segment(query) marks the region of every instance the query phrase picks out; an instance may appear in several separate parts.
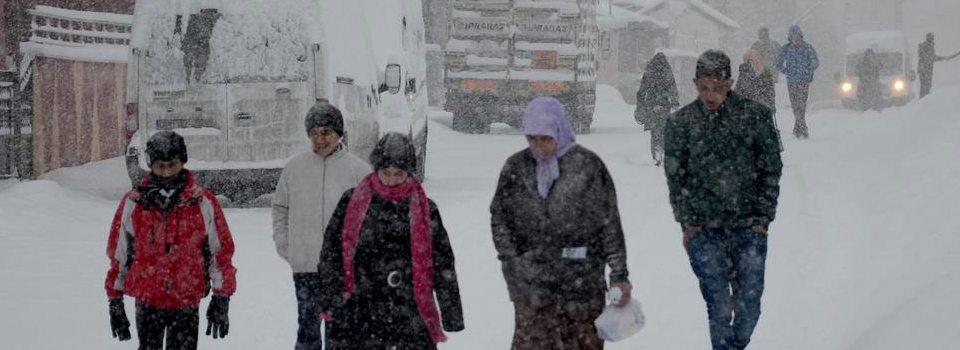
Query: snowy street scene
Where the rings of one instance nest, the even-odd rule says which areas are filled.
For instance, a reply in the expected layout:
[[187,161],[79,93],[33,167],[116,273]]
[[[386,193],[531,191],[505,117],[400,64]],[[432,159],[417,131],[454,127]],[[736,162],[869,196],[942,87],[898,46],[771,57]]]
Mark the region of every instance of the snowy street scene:
[[846,350],[954,349],[960,342],[960,114],[960,26],[955,19],[960,3],[931,0],[322,0],[126,0],[122,1],[0,0],[0,306],[0,349],[593,349],[813,349]]

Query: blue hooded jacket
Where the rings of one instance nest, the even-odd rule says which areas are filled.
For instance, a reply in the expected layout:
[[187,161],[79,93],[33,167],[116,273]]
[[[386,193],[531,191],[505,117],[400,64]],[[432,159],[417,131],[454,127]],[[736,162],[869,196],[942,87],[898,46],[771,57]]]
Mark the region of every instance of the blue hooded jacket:
[[776,65],[778,70],[786,75],[789,82],[798,83],[808,83],[812,81],[814,73],[819,65],[817,54],[813,47],[803,40],[803,33],[799,26],[793,24],[789,31],[789,36],[798,36],[802,39],[799,45],[794,44],[790,42],[783,46],[777,59]]

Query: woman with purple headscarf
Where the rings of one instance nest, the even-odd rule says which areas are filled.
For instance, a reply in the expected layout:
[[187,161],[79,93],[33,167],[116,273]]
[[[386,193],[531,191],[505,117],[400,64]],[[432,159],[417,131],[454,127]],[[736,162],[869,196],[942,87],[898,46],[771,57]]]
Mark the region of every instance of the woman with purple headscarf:
[[606,265],[610,265],[609,285],[622,291],[621,306],[629,301],[631,288],[626,265],[626,252],[613,181],[604,164],[595,153],[577,144],[561,103],[552,97],[539,97],[530,102],[522,118],[522,129],[529,146],[508,158],[502,170],[491,208],[492,234],[512,302],[515,307],[515,329],[512,350],[602,349],[603,341],[598,337],[593,322],[603,310],[607,281],[604,275]]

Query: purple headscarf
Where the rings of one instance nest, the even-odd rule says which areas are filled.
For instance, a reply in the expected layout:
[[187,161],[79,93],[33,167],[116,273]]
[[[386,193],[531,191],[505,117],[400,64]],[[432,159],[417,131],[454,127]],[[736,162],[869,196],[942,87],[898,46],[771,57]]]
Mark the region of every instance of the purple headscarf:
[[566,117],[563,105],[556,99],[552,97],[538,97],[529,103],[523,115],[522,123],[524,136],[543,135],[550,136],[556,141],[557,145],[554,155],[545,160],[541,159],[534,152],[534,157],[537,161],[537,177],[538,191],[542,198],[546,198],[554,181],[559,177],[559,169],[558,160],[577,143],[571,127]]

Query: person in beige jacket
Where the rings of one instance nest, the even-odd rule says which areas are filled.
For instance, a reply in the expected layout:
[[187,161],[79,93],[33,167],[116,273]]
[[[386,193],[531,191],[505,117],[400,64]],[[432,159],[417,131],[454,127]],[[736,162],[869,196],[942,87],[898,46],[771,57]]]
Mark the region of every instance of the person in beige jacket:
[[296,349],[321,349],[323,329],[319,318],[320,312],[317,301],[320,288],[341,288],[341,286],[321,286],[318,271],[319,255],[322,245],[324,231],[332,214],[344,192],[356,186],[372,169],[368,164],[348,151],[340,141],[343,135],[343,120],[341,112],[334,106],[326,102],[318,102],[309,110],[305,119],[305,125],[313,150],[293,158],[287,163],[280,176],[272,202],[273,236],[278,254],[291,265],[298,306],[298,327]]

